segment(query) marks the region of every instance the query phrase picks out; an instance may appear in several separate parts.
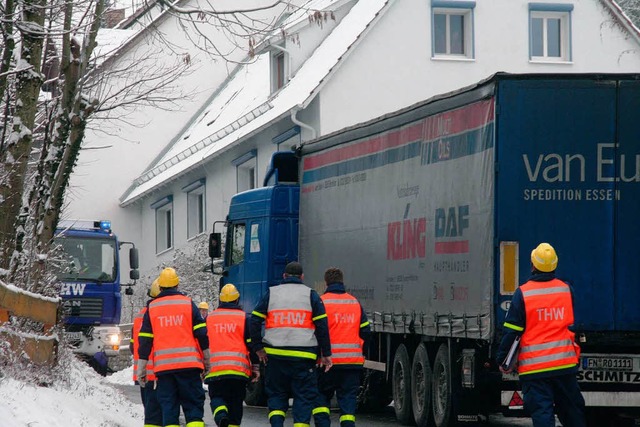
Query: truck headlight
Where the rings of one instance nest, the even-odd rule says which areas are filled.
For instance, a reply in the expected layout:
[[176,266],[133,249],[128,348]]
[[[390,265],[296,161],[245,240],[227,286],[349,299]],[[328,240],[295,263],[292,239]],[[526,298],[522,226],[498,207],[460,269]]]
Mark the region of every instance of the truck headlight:
[[107,337],[108,344],[113,346],[117,345],[119,346],[121,340],[119,335],[117,334],[109,334]]

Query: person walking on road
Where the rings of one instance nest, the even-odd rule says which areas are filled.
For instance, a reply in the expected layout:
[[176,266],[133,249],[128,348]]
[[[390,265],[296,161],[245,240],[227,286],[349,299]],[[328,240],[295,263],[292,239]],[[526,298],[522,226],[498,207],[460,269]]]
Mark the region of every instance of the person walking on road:
[[206,320],[210,346],[210,362],[211,368],[205,377],[205,382],[208,386],[211,408],[216,425],[220,427],[239,427],[241,423],[243,414],[243,402],[245,397],[247,381],[252,377],[254,382],[258,380],[260,375],[258,357],[250,353],[249,345],[251,341],[249,324],[250,318],[242,309],[239,303],[240,294],[234,284],[225,284],[220,291],[220,306],[209,315]]
[[368,342],[371,333],[366,314],[357,299],[345,291],[343,273],[340,269],[332,267],[325,271],[324,278],[327,288],[321,298],[325,307],[328,320],[331,345],[333,367],[329,372],[319,371],[318,384],[320,395],[319,403],[313,411],[315,426],[320,427],[330,427],[330,412],[329,405],[335,392],[340,410],[340,427],[355,427],[355,415],[358,393],[360,386],[364,357],[363,350]]
[[206,321],[209,311],[209,306],[207,302],[205,301],[203,301],[198,304],[198,308],[203,319]]
[[[576,379],[580,349],[574,339],[574,333],[570,329],[574,322],[572,289],[567,283],[556,278],[555,273],[558,262],[558,258],[553,247],[547,243],[541,243],[531,253],[532,274],[528,281],[515,290],[503,327],[504,333],[496,356],[499,364],[504,360],[516,338],[520,336],[520,346],[517,361],[517,368],[524,397],[524,406],[531,416],[535,427],[555,427],[554,407],[560,421],[564,427],[584,427],[586,423],[584,414],[585,402]],[[501,365],[500,370],[504,373],[509,373]]]
[[[151,353],[147,362],[146,371],[146,386],[140,388],[141,398],[144,410],[144,427],[158,427],[162,426],[162,411],[159,403],[157,399],[156,386],[156,377],[153,370],[153,354]],[[136,385],[139,385],[137,374],[137,369],[139,358],[138,352],[139,344],[139,335],[144,315],[147,311],[147,305],[160,294],[160,289],[157,278],[152,283],[147,295],[151,298],[143,308],[139,311],[134,320],[131,334],[130,351],[133,356],[133,380]]]
[[[331,350],[327,318],[324,306],[318,294],[303,283],[304,276],[302,266],[297,262],[291,262],[285,267],[282,284],[270,287],[252,313],[251,322],[251,337],[254,348],[261,362],[265,363],[265,390],[268,398],[269,422],[272,427],[283,427],[288,406],[289,395],[293,394],[293,421],[295,427],[309,427],[313,408],[318,400],[317,378],[315,371],[316,360],[320,356],[320,363],[327,371],[332,367]],[[264,339],[262,335],[262,323],[266,321]]]
[[143,388],[146,384],[147,364],[153,348],[153,356],[154,372],[157,378],[157,397],[162,409],[164,427],[179,427],[180,407],[183,410],[187,427],[205,427],[203,420],[205,395],[202,385],[201,374],[210,370],[209,342],[206,325],[192,299],[178,291],[179,278],[174,268],[165,268],[160,274],[158,281],[161,291],[157,298],[149,303],[147,311],[144,316],[139,336],[139,359],[137,369],[138,381]]

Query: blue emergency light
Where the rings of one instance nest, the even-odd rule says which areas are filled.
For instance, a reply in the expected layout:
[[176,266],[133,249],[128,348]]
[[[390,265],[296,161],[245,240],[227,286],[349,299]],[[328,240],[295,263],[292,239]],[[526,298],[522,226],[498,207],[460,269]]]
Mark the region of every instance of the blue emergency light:
[[100,229],[107,232],[111,232],[111,224],[110,220],[101,220],[99,225]]

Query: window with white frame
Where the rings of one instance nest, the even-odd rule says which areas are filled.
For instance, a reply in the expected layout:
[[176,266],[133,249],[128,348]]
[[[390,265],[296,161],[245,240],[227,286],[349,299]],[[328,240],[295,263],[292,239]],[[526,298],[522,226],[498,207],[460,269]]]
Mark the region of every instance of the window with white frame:
[[256,150],[251,150],[251,151],[233,160],[232,163],[236,167],[237,183],[237,193],[252,189],[256,187],[256,179],[257,163]]
[[473,11],[475,7],[475,1],[437,0],[432,0],[432,58],[469,59],[474,58],[474,33]]
[[152,209],[155,209],[156,227],[156,253],[160,253],[173,247],[173,196],[168,196],[150,205]]
[[573,4],[563,4],[529,3],[529,33],[530,59],[534,61],[559,62],[567,62],[572,60],[571,56],[571,12],[573,9]]
[[206,214],[205,195],[205,181],[203,178],[184,187],[182,190],[187,193],[187,236],[189,239],[198,235],[205,231]]

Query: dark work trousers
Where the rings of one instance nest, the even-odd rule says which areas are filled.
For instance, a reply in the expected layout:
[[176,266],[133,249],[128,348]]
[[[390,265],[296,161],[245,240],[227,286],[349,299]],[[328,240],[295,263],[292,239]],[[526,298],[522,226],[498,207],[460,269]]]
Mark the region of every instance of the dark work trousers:
[[580,391],[575,374],[568,374],[555,377],[536,379],[521,379],[522,390],[524,395],[524,407],[531,416],[534,427],[555,427],[554,408],[563,427],[586,427],[585,414],[585,401]]
[[162,408],[161,408],[157,398],[157,385],[156,381],[148,381],[144,388],[141,388],[141,394],[143,399],[144,413],[144,423],[145,427],[161,427],[163,422],[162,415]]
[[230,425],[240,426],[243,414],[243,403],[246,393],[246,380],[241,378],[225,378],[211,381],[208,385],[208,390],[210,398],[210,404],[215,423],[219,426],[222,419],[226,417]]
[[157,399],[162,409],[163,419],[163,426],[179,426],[179,416],[181,406],[185,416],[186,427],[204,427],[203,418],[204,412],[205,392],[203,388],[199,370],[194,369],[185,370],[162,374],[157,375]]
[[289,360],[270,357],[265,370],[265,389],[268,398],[269,420],[272,427],[282,427],[288,408],[289,394],[293,396],[293,406],[292,411],[294,424],[298,423],[309,425],[313,408],[318,400],[317,378],[315,370],[315,360],[305,360],[295,359]]
[[318,386],[320,393],[320,398],[314,409],[314,422],[317,427],[330,427],[330,415],[328,410],[332,398],[335,392],[337,398],[337,402],[340,409],[340,427],[354,427],[357,398],[360,387],[362,368],[355,368],[337,367],[335,366],[329,371],[325,373],[323,368],[318,370]]

